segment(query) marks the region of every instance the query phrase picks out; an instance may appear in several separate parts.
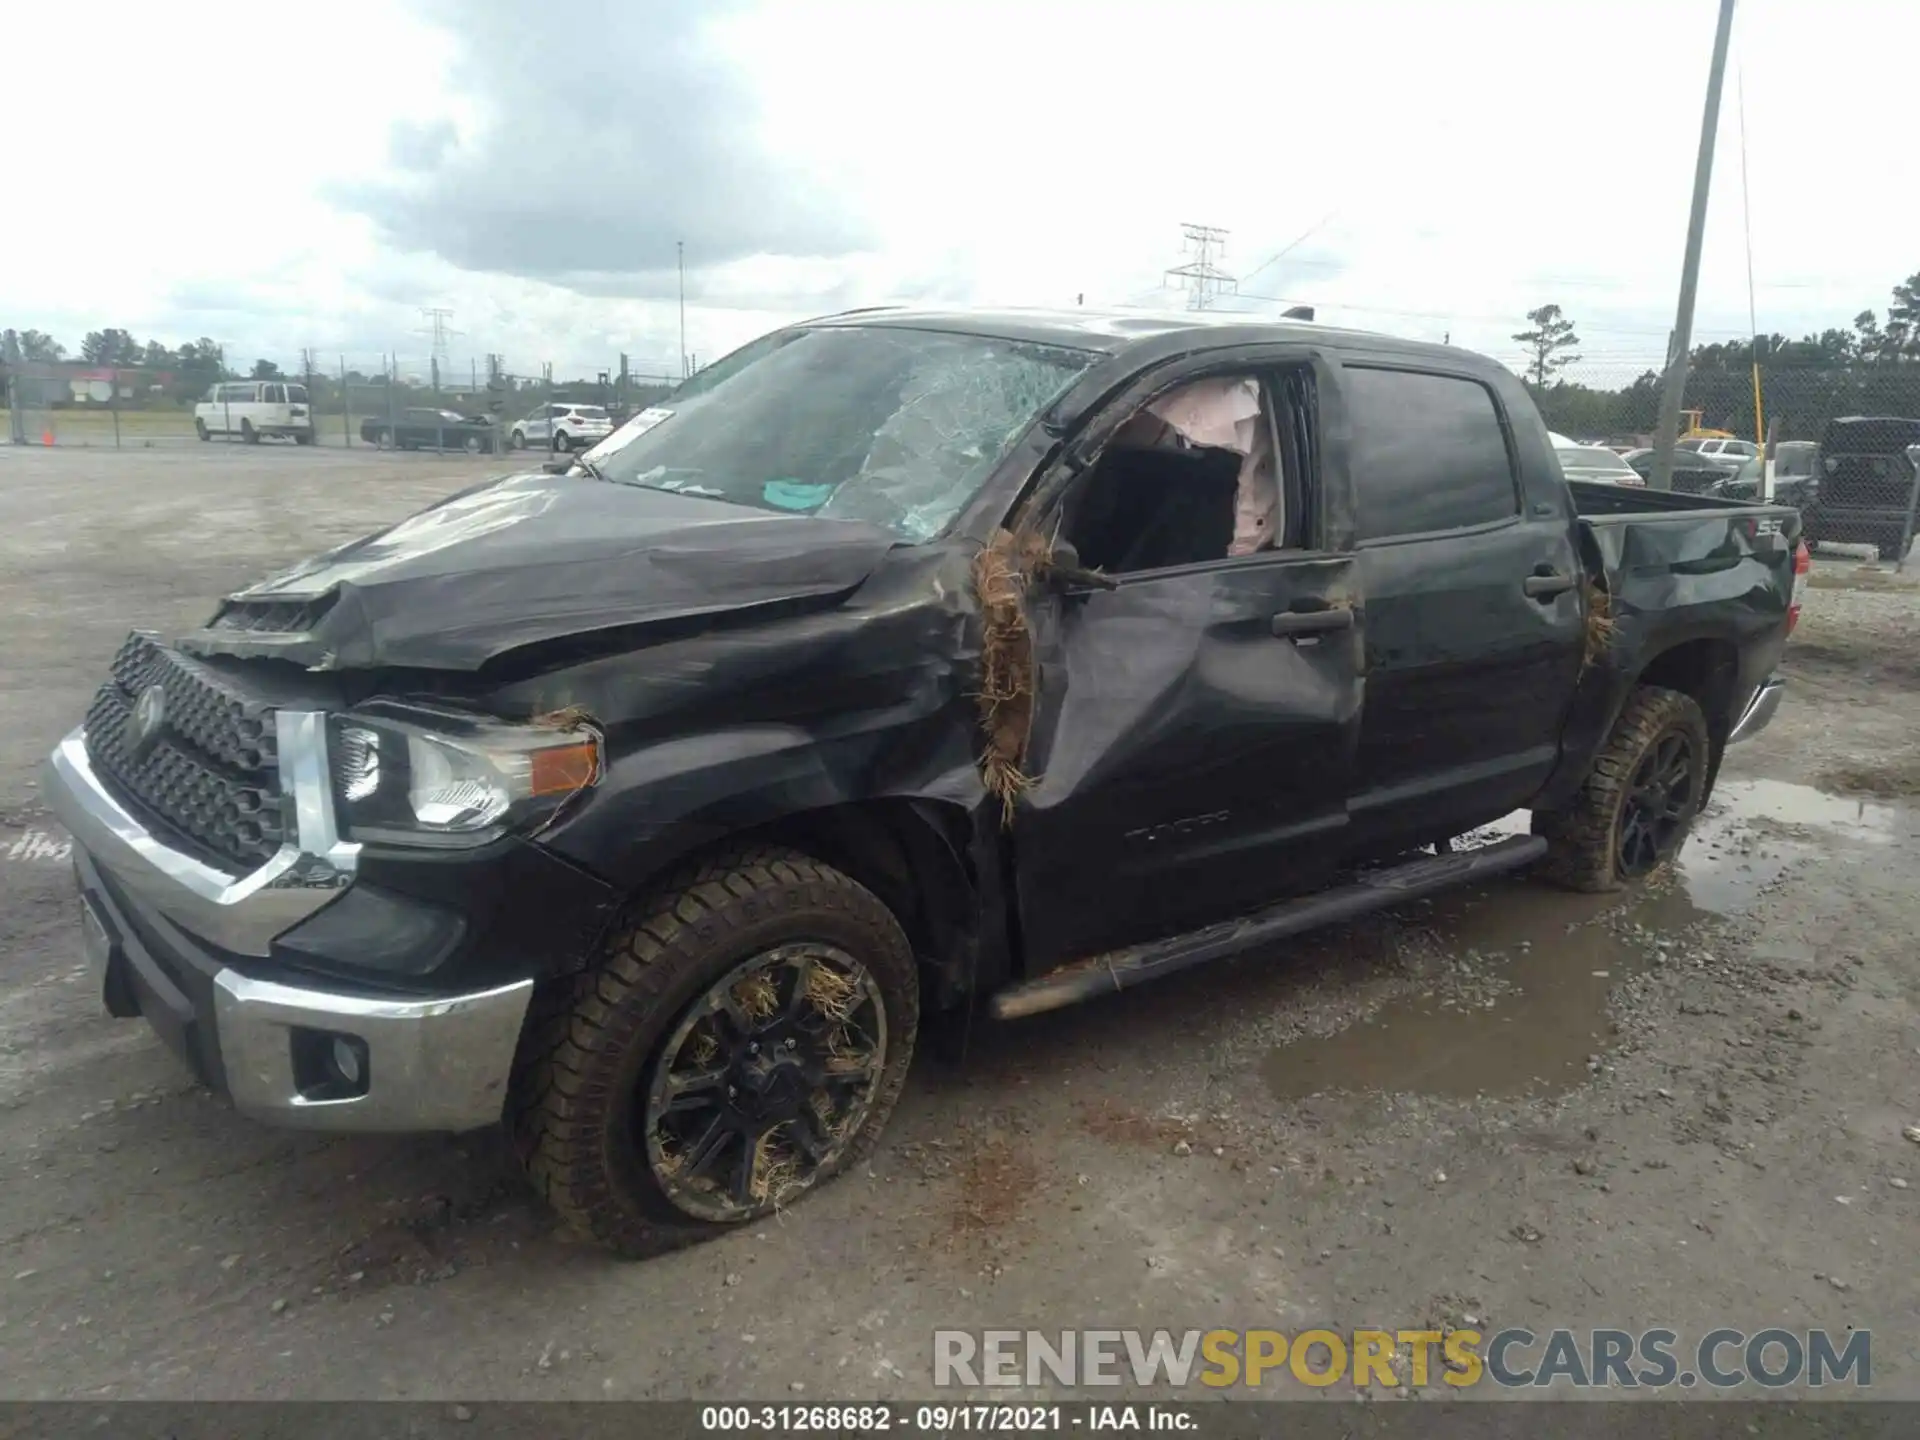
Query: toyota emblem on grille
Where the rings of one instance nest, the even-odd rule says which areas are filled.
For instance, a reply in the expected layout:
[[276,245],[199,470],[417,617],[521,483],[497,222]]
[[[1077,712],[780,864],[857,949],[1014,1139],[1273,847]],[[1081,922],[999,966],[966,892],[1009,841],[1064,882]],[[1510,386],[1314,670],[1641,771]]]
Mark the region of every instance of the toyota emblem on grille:
[[139,697],[126,724],[125,739],[130,758],[136,761],[144,759],[158,741],[166,720],[166,698],[163,684],[155,683],[147,687]]

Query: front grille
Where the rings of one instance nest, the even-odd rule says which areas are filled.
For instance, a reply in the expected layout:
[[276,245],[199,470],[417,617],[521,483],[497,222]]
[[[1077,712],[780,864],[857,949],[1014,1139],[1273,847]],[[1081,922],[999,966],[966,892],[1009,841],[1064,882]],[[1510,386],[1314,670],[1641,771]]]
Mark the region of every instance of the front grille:
[[[285,834],[273,706],[247,694],[218,672],[161,645],[150,636],[134,633],[113,660],[111,679],[99,690],[86,716],[86,747],[96,770],[123,801],[204,856],[252,870],[278,852]],[[141,696],[157,684],[164,694],[163,720],[156,738],[136,757],[130,721]]]

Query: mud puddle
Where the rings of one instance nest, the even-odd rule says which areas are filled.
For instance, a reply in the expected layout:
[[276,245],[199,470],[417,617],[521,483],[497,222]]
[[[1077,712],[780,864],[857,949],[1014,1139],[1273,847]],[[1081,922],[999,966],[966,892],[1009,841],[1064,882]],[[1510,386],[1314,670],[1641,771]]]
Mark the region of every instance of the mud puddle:
[[[1456,1098],[1543,1095],[1569,1090],[1589,1077],[1589,1060],[1609,1046],[1608,997],[1613,986],[1696,936],[1703,921],[1745,913],[1764,889],[1821,845],[1886,843],[1915,827],[1913,815],[1890,806],[1842,798],[1781,781],[1723,780],[1677,864],[1624,895],[1575,895],[1520,877],[1449,895],[1402,912],[1412,940],[1431,940],[1452,959],[1445,985],[1388,1004],[1342,1032],[1295,1041],[1270,1053],[1261,1068],[1271,1092],[1285,1100],[1334,1091],[1426,1094]],[[1527,831],[1529,817],[1523,811],[1484,831],[1487,838]]]

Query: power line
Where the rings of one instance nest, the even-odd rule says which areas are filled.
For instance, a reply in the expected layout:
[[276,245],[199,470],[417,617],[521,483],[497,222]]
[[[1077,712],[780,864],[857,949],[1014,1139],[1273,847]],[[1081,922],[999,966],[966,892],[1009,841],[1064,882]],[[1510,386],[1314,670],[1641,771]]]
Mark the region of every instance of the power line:
[[1196,257],[1186,264],[1168,269],[1165,273],[1166,278],[1181,278],[1188,281],[1189,309],[1207,310],[1212,296],[1223,291],[1237,292],[1237,280],[1212,263],[1216,254],[1224,254],[1227,231],[1218,227],[1182,223],[1185,248]]
[[[1250,271],[1244,279],[1258,274],[1285,257],[1294,249],[1320,231],[1338,215],[1338,207],[1328,213],[1294,240]],[[1300,261],[1294,263],[1324,267],[1336,266],[1343,262],[1325,261]]]

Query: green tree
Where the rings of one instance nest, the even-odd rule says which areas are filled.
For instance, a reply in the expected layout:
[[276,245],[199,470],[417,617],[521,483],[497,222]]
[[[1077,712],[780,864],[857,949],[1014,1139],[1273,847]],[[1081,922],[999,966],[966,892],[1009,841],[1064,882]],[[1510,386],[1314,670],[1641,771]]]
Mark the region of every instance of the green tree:
[[81,358],[85,364],[107,367],[136,365],[145,351],[127,330],[115,328],[101,330],[88,332],[82,341]]
[[140,363],[145,367],[153,369],[170,369],[175,367],[176,363],[175,353],[159,341],[149,341],[143,349]]
[[199,340],[182,344],[175,353],[176,377],[172,390],[174,397],[179,400],[197,399],[212,385],[228,377],[223,364],[221,348],[214,340],[203,336]]
[[1548,304],[1526,313],[1532,329],[1514,334],[1511,338],[1525,346],[1529,352],[1527,372],[1537,388],[1544,388],[1554,374],[1580,357],[1573,352],[1580,343],[1573,322],[1565,318],[1558,304]]
[[1887,349],[1887,338],[1880,328],[1875,311],[1865,309],[1854,318],[1853,327],[1857,336],[1855,351],[1857,358],[1863,361],[1877,361],[1885,356]]
[[10,354],[17,348],[19,359],[24,362],[41,363],[56,363],[66,355],[65,347],[44,332],[30,328],[19,330],[9,328],[0,333],[0,357]]
[[250,377],[255,380],[275,380],[283,378],[282,373],[279,368],[274,362],[264,358],[255,360]]
[[1889,344],[1899,355],[1909,358],[1920,358],[1920,272],[1916,272],[1904,281],[1894,286],[1885,331]]

